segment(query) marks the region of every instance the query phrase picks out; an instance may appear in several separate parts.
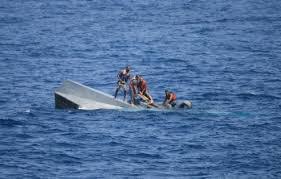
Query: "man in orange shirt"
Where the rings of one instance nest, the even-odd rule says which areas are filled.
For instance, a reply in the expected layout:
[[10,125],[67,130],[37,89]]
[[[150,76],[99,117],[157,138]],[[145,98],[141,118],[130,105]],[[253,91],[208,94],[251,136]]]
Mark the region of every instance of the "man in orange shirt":
[[163,103],[164,106],[168,108],[174,107],[176,104],[176,94],[173,92],[166,90],[165,91],[165,99]]

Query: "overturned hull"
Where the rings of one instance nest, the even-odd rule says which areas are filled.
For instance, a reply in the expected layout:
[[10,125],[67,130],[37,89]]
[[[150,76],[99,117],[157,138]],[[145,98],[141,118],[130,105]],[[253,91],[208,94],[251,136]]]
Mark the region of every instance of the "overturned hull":
[[[82,109],[86,110],[105,109],[142,109],[151,108],[163,110],[168,109],[160,104],[155,104],[155,106],[151,106],[143,102],[138,105],[132,105],[126,102],[116,99],[112,96],[100,91],[86,86],[74,81],[66,80],[60,87],[55,90],[55,107],[59,109]],[[175,109],[183,108],[188,109],[192,107],[192,103],[186,100],[178,103],[174,108]]]
[[129,104],[127,103],[114,98],[114,97],[95,89],[93,89],[79,83],[69,80],[63,82],[63,83],[60,87],[55,90],[55,107],[61,109],[69,108],[76,109],[84,109],[88,110],[101,109],[115,109],[130,108],[134,108]]

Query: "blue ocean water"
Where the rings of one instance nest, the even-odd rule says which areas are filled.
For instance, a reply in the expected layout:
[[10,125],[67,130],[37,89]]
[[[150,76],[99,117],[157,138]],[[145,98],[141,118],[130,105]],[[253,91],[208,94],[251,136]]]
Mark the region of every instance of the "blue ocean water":
[[[140,1],[132,0],[106,0],[102,1],[90,0],[31,0],[19,1],[1,0],[0,7],[0,178],[204,178],[281,178],[281,172],[281,37],[281,2],[277,0],[266,1],[262,0],[215,0],[211,1],[203,0],[144,0]],[[94,111],[60,110],[54,108],[54,91],[65,79],[71,79],[111,94],[115,93],[116,73],[126,65],[131,65],[135,73],[142,74],[148,82],[152,96],[158,101],[163,100],[164,89],[170,89],[176,92],[179,99],[188,99],[193,101],[193,109],[182,111],[138,111],[98,110]]]

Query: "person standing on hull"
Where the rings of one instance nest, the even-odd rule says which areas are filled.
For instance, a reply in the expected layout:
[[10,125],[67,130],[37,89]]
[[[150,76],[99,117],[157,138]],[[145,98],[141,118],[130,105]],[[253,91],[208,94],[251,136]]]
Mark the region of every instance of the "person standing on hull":
[[118,80],[117,83],[117,87],[115,93],[114,98],[116,98],[120,89],[122,89],[124,92],[124,101],[126,100],[127,90],[127,83],[130,78],[130,73],[131,69],[130,66],[127,66],[127,67],[119,72],[117,76]]
[[139,75],[136,75],[136,80],[138,81],[138,85],[137,85],[140,97],[144,99],[145,98],[148,104],[153,104],[153,100],[150,94],[149,94],[146,80],[142,79],[144,78]]
[[133,77],[130,81],[130,82],[129,86],[131,99],[130,102],[133,106],[134,105],[136,104],[137,93],[138,87],[138,82],[136,78],[137,77]]
[[176,106],[176,94],[173,92],[166,90],[165,91],[165,99],[163,103],[163,107],[164,106],[168,108],[170,108]]

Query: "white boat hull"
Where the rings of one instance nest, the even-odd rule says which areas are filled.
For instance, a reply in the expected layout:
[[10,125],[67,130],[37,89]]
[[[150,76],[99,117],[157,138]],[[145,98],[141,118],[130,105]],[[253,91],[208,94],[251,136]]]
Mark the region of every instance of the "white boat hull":
[[61,109],[65,108],[84,109],[88,110],[101,109],[117,109],[128,108],[132,108],[134,107],[127,103],[114,98],[114,97],[95,89],[93,89],[81,84],[70,80],[67,80],[63,82],[63,83],[60,87],[55,90],[55,102],[56,108],[61,108]]

